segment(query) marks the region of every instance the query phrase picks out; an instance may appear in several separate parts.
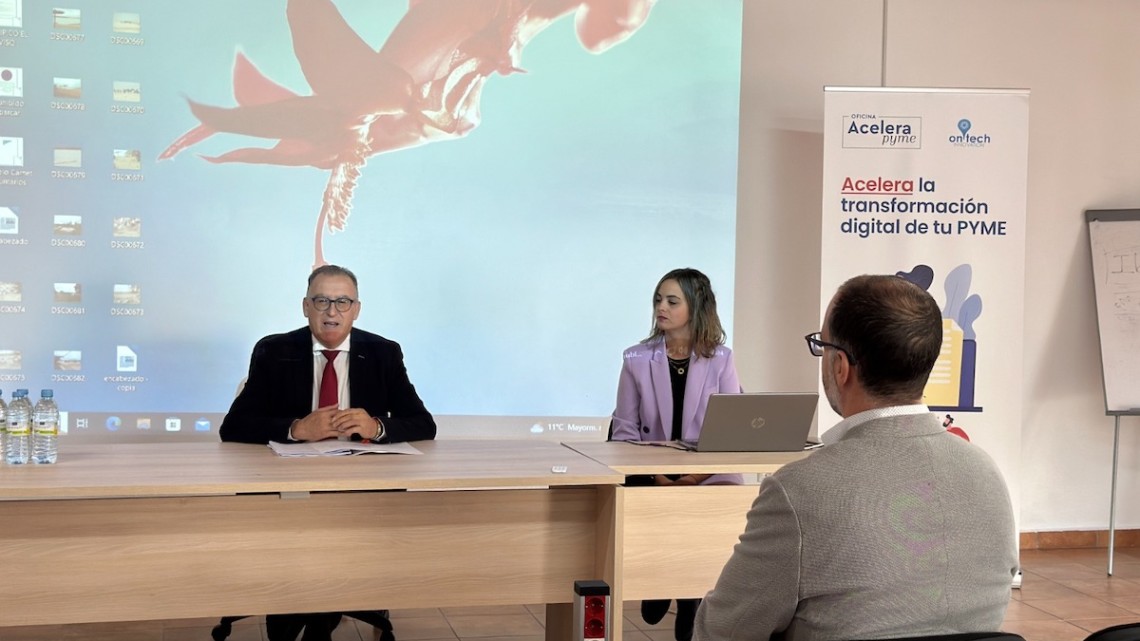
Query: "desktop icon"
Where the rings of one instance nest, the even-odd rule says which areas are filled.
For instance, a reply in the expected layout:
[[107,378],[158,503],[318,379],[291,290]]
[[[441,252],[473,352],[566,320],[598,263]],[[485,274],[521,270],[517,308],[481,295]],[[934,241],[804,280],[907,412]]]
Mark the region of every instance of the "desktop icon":
[[15,208],[8,207],[0,207],[0,234],[19,234],[19,217]]
[[23,26],[22,19],[22,4],[23,0],[6,0],[0,3],[0,27],[10,27],[19,28]]
[[0,370],[18,370],[22,369],[22,353],[20,350],[6,349],[0,349]]
[[209,432],[211,428],[211,422],[207,419],[203,417],[199,417],[195,422],[194,427],[195,431],[200,432]]
[[53,97],[63,99],[82,99],[82,80],[78,78],[73,78],[55,77],[53,80]]
[[141,31],[141,23],[140,14],[129,12],[114,12],[113,17],[112,28],[114,32],[119,33],[139,34]]
[[113,285],[113,304],[118,305],[137,305],[141,303],[141,294],[140,287],[136,284],[117,283]]
[[137,149],[113,149],[113,166],[115,170],[131,170],[136,171],[141,170],[141,151]]
[[22,284],[17,281],[0,281],[0,302],[22,302]]
[[76,418],[76,425],[77,429],[88,429],[89,425],[89,419],[85,418]]
[[78,371],[82,369],[82,352],[78,350],[53,350],[53,368],[58,371]]
[[148,418],[138,418],[136,421],[136,428],[139,430],[151,430],[151,420],[148,416]]
[[72,8],[53,8],[53,29],[76,30],[81,29],[82,25],[81,10]]
[[11,97],[18,98],[23,97],[23,72],[22,68],[10,67],[0,68],[0,97]]
[[138,372],[137,354],[128,346],[118,345],[116,348],[116,370],[120,372]]
[[117,80],[112,82],[112,99],[116,102],[141,102],[141,86],[139,82],[127,81],[119,81]]
[[71,147],[59,147],[54,149],[53,154],[53,166],[60,168],[64,168],[77,169],[82,167],[82,149]]
[[118,431],[121,426],[122,422],[120,417],[116,416],[109,416],[106,420],[105,425],[107,430],[113,432]]
[[57,303],[82,303],[82,284],[76,283],[57,282],[53,284],[53,301]]
[[113,218],[113,237],[123,237],[134,238],[141,237],[141,219],[137,217],[117,217]]
[[82,216],[78,215],[53,215],[53,234],[57,236],[81,236],[83,231],[82,222]]
[[23,147],[24,141],[23,137],[0,137],[0,166],[9,166],[22,167],[24,164]]
[[176,432],[181,430],[181,419],[176,417],[169,417],[165,419],[165,427],[166,431],[171,432]]

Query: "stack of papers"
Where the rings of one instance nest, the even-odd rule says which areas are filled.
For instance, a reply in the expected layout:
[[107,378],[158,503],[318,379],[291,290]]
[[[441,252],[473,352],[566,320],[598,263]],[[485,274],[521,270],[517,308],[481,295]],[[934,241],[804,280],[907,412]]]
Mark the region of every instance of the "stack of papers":
[[270,441],[267,445],[279,456],[290,457],[333,456],[352,455],[368,453],[383,454],[401,454],[418,455],[422,453],[408,443],[380,444],[365,442],[328,440],[313,442],[281,443]]

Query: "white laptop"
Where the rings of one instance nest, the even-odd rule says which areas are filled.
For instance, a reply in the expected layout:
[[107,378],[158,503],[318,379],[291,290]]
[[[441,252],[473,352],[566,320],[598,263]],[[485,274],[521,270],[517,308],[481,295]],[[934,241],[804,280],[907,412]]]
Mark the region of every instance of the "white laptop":
[[702,452],[782,452],[801,451],[811,444],[807,440],[818,403],[818,393],[744,393],[740,394],[714,394],[709,397],[701,433],[698,442],[681,442],[686,448]]

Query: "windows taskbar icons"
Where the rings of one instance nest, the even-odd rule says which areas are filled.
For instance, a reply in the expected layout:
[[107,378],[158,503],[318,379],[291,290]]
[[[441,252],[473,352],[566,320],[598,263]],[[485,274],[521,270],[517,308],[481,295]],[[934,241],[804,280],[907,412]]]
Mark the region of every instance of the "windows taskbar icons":
[[145,435],[177,434],[215,434],[224,414],[209,413],[118,413],[78,412],[69,412],[66,433],[85,434],[111,433]]

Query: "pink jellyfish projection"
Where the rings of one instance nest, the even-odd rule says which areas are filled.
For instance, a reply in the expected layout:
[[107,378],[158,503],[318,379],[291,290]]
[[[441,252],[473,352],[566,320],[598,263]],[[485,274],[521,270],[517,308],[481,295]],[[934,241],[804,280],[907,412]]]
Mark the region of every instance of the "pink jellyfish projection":
[[487,78],[496,73],[504,76],[520,72],[522,47],[552,23],[573,13],[578,40],[589,52],[600,53],[630,37],[644,23],[656,0],[414,0],[378,52],[373,50],[345,20],[331,0],[288,0],[286,12],[295,55],[312,93],[303,96],[265,77],[253,62],[240,52],[235,57],[232,80],[236,107],[209,106],[189,99],[190,110],[200,124],[177,139],[158,156],[166,160],[216,133],[234,133],[278,141],[273,147],[236,149],[217,156],[201,156],[210,163],[248,163],[314,167],[330,171],[315,229],[314,266],[324,265],[323,235],[326,225],[330,234],[344,230],[360,171],[371,155],[462,137],[480,124],[480,98]]

